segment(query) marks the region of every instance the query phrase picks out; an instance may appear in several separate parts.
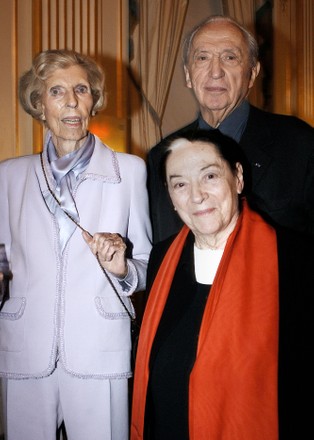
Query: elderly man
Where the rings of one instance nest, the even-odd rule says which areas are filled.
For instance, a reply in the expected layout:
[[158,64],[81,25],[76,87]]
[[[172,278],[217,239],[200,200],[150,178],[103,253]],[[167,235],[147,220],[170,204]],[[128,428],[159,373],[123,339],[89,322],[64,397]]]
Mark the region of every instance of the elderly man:
[[[260,69],[257,43],[252,35],[232,18],[223,16],[211,16],[199,25],[187,36],[184,46],[184,68],[187,87],[191,88],[199,104],[199,114],[197,119],[187,126],[180,129],[177,133],[182,133],[191,129],[217,129],[239,142],[251,166],[252,181],[251,192],[252,204],[272,223],[314,235],[314,131],[312,127],[296,117],[272,114],[261,110],[249,104],[247,98]],[[152,222],[155,243],[177,232],[182,224],[173,208],[159,175],[159,163],[164,147],[163,140],[148,153],[149,183]]]

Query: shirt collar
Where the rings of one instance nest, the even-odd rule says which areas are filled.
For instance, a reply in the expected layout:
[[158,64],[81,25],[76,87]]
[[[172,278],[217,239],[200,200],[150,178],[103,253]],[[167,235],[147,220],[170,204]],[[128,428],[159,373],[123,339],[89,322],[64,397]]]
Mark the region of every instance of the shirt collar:
[[[225,119],[221,123],[218,128],[222,133],[232,138],[236,141],[239,142],[245,129],[247,122],[249,114],[249,110],[250,106],[247,100],[245,100]],[[198,120],[200,130],[201,129],[205,129],[210,130],[215,129],[208,124],[207,124],[200,114]]]

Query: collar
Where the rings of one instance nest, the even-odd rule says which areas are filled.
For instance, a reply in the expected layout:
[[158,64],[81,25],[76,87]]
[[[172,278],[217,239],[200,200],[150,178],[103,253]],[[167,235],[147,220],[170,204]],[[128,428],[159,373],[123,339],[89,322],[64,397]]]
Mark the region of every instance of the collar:
[[[218,128],[222,133],[232,138],[236,141],[239,142],[245,129],[249,115],[250,105],[246,99],[225,119],[221,123]],[[200,129],[213,130],[214,128],[207,124],[199,113],[198,122]]]
[[[95,142],[94,150],[89,163],[86,169],[81,175],[81,179],[86,179],[101,180],[108,183],[117,183],[121,182],[121,177],[118,159],[118,154],[113,150],[102,142],[96,135],[90,134],[91,137]],[[46,135],[43,153],[43,158],[48,179],[52,189],[55,189],[55,183],[49,163],[47,149],[51,134],[48,130]]]

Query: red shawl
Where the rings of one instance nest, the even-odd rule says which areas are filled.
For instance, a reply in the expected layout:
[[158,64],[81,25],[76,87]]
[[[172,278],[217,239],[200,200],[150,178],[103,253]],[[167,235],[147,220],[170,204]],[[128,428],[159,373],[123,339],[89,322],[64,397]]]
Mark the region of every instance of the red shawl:
[[[191,440],[278,440],[278,415],[277,402],[278,338],[279,312],[277,245],[275,232],[259,215],[251,211],[245,203],[235,229],[228,239],[205,309],[200,330],[196,360],[190,376],[189,393],[189,431]],[[153,341],[167,298],[169,290],[189,229],[184,226],[169,248],[161,265],[151,290],[143,319],[135,369],[133,403],[131,427],[131,440],[143,440],[144,418],[149,371],[148,364]]]

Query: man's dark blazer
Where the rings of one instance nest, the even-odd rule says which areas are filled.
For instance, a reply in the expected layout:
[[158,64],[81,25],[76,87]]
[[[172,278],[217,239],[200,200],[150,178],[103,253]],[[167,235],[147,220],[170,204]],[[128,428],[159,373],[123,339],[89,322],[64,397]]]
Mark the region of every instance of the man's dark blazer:
[[[269,113],[250,105],[250,110],[247,125],[239,143],[244,151],[251,166],[252,179],[251,202],[258,211],[264,214],[265,218],[273,223],[314,235],[314,129],[308,124],[296,117]],[[170,201],[167,191],[159,175],[160,162],[168,136],[148,152],[148,183],[154,243],[164,239],[178,231],[182,224]],[[198,129],[198,119],[172,134],[182,134],[188,130]]]

